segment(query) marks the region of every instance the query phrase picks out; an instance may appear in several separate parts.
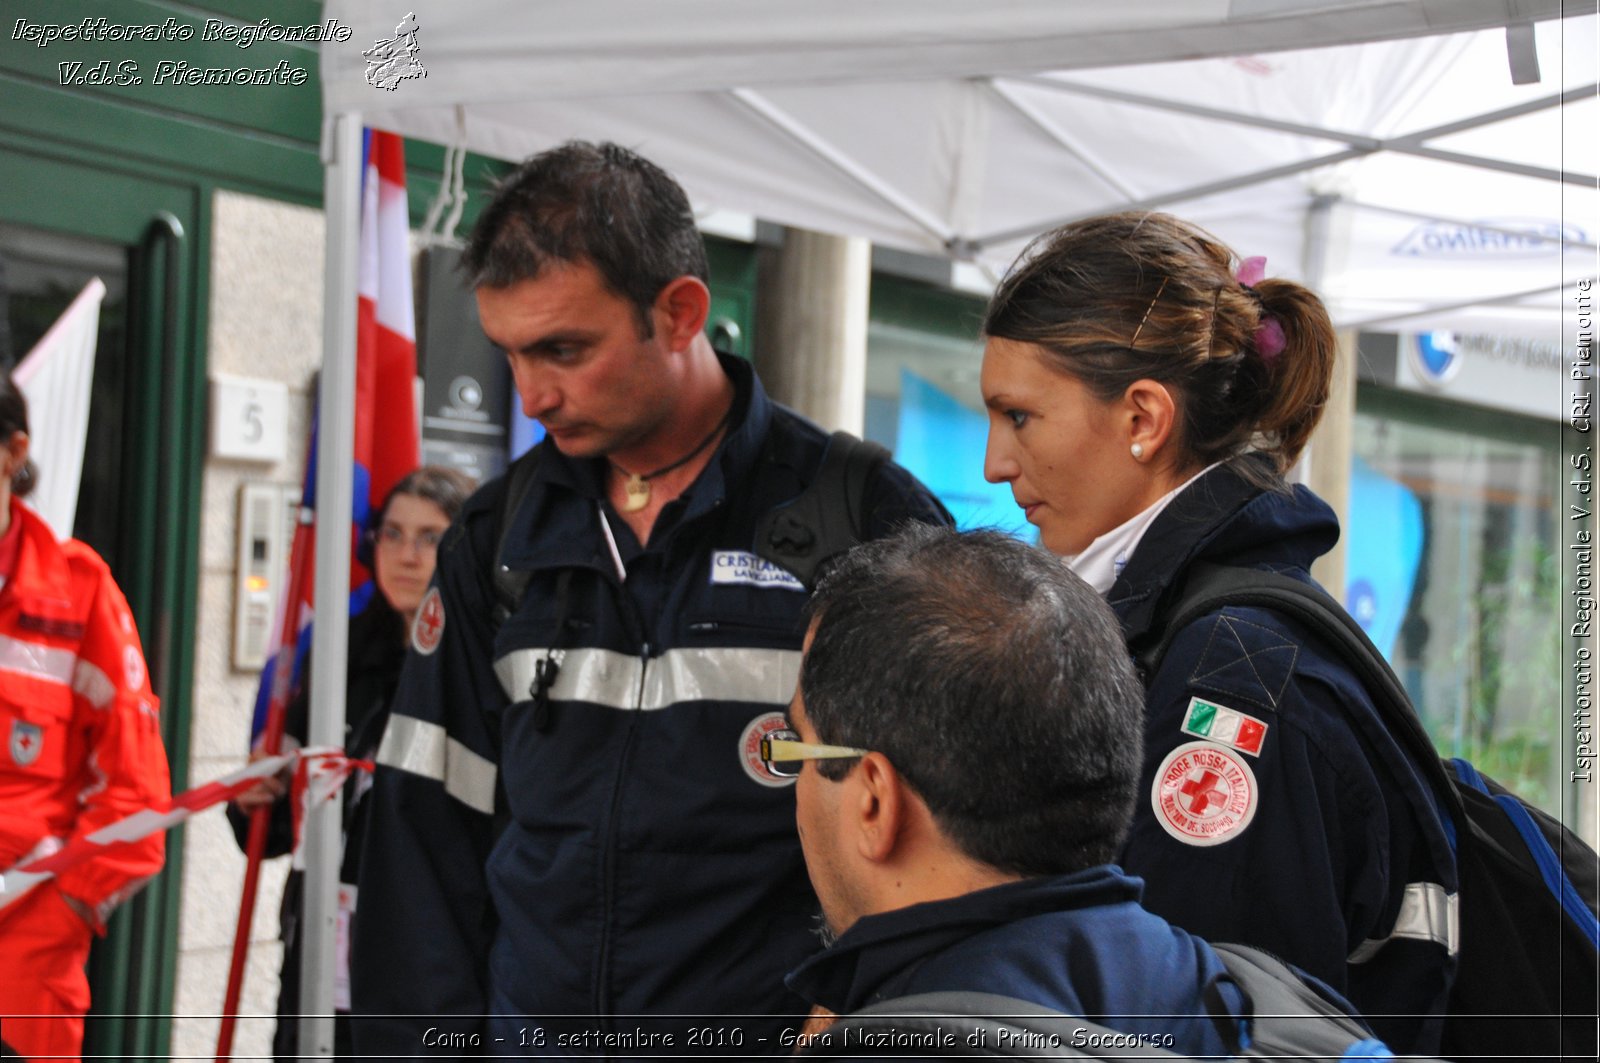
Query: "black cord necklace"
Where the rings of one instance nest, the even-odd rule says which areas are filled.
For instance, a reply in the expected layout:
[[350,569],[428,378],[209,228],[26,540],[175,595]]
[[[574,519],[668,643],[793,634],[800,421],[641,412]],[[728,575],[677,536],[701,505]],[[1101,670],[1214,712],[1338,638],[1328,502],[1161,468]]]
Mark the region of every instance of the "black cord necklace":
[[731,403],[727,411],[706,437],[687,453],[673,462],[646,474],[630,473],[611,460],[611,467],[627,477],[624,487],[625,500],[623,506],[625,512],[636,512],[643,509],[649,504],[651,493],[650,480],[681,467],[701,453],[719,436],[732,420],[733,408]]

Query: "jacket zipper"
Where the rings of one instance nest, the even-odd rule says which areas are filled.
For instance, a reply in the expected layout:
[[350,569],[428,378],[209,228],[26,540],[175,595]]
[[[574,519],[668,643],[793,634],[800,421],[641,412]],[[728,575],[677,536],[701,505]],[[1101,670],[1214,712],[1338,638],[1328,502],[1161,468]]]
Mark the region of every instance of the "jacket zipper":
[[[610,956],[616,888],[615,881],[620,810],[620,796],[625,772],[629,761],[640,714],[643,709],[643,698],[651,651],[643,618],[636,603],[627,592],[623,579],[619,578],[614,590],[624,604],[624,611],[633,621],[640,647],[641,672],[635,699],[635,705],[617,762],[602,841],[601,885],[602,889],[602,918],[593,987],[592,1013],[602,1033],[609,1033],[612,1028],[609,1003]],[[625,577],[625,571],[619,571],[619,577]]]

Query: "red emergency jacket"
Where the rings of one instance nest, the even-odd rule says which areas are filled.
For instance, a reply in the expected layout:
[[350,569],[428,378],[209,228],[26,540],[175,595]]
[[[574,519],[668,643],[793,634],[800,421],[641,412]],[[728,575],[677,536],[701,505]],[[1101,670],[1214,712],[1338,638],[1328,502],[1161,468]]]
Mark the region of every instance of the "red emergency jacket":
[[[73,539],[60,544],[40,516],[14,498],[10,515],[17,529],[14,559],[0,589],[0,872],[146,808],[162,806],[170,797],[170,779],[153,695],[132,615],[106,564],[91,548]],[[140,841],[107,847],[103,854],[60,872],[53,884],[102,930],[110,911],[160,869],[164,858],[164,836],[159,833]],[[0,908],[0,933],[4,928],[6,909]]]

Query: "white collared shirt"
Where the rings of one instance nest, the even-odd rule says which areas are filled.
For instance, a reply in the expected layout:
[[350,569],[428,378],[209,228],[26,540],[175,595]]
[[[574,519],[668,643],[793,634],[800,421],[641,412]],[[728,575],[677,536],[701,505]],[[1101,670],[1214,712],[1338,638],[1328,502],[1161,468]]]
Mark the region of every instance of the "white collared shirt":
[[1196,480],[1222,463],[1218,462],[1204,468],[1126,522],[1099,536],[1079,554],[1063,556],[1063,560],[1071,570],[1102,595],[1107,593],[1133,554],[1149,527],[1174,498]]

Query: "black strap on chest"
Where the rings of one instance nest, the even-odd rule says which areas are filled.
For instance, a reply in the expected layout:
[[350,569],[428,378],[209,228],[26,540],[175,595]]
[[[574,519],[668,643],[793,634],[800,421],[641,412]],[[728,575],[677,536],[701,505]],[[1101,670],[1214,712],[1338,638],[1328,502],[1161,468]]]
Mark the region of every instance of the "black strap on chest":
[[[890,455],[884,447],[840,430],[831,435],[820,464],[807,487],[793,499],[771,509],[758,521],[754,546],[757,555],[792,572],[810,590],[827,561],[860,542],[866,529],[868,484]],[[496,624],[502,624],[519,607],[532,573],[511,568],[502,563],[515,517],[530,491],[543,450],[542,443],[518,458],[506,472],[507,484],[496,511],[496,537],[492,563]]]
[[817,473],[800,495],[766,512],[756,524],[755,551],[759,556],[792,572],[808,590],[814,588],[825,563],[861,541],[865,530],[865,502],[869,480],[891,455],[883,446],[840,430],[831,435]]
[[1180,593],[1161,610],[1147,637],[1133,647],[1135,661],[1147,684],[1153,677],[1175,638],[1190,624],[1204,616],[1228,607],[1258,607],[1301,622],[1333,650],[1338,660],[1351,670],[1372,699],[1385,726],[1424,774],[1455,821],[1462,819],[1461,799],[1445,775],[1440,759],[1399,678],[1356,620],[1332,597],[1316,586],[1279,573],[1244,567],[1199,563],[1192,566]]
[[531,577],[531,571],[511,569],[501,561],[508,543],[514,518],[528,494],[544,450],[542,443],[532,447],[513,462],[506,474],[507,484],[496,511],[496,528],[495,547],[491,559],[493,582],[495,594],[495,623],[497,628],[514,612],[521,601]]

